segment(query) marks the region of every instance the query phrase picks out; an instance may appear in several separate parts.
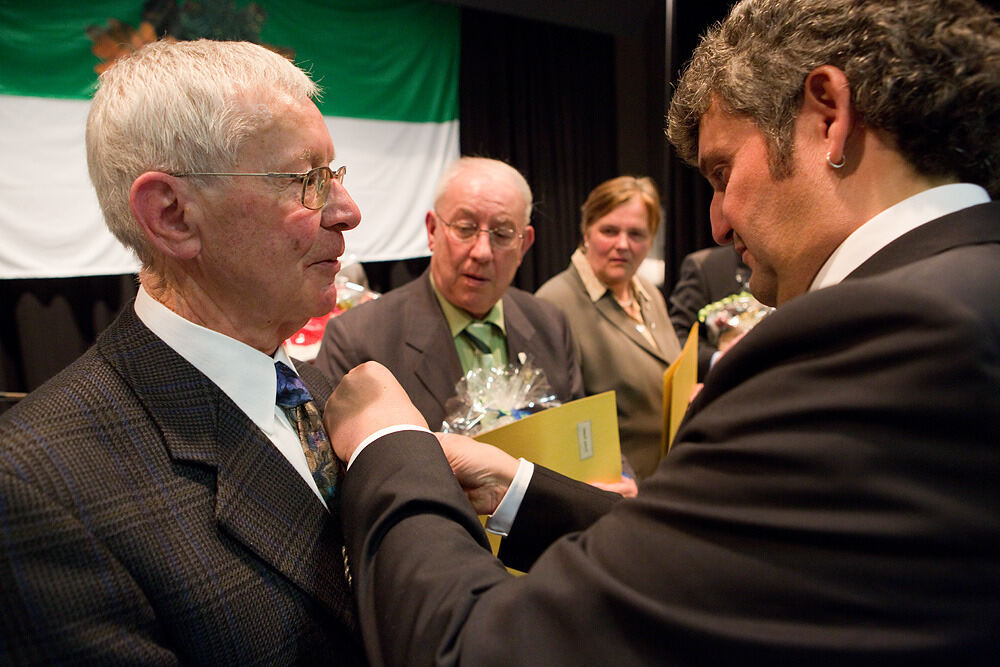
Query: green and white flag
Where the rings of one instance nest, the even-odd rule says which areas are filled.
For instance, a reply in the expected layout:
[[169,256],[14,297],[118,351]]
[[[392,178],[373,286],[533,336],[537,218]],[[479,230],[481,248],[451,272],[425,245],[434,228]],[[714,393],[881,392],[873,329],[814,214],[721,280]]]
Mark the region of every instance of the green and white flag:
[[[214,36],[225,39],[246,38],[286,51],[324,88],[319,104],[331,131],[339,163],[349,166],[345,186],[362,210],[362,225],[347,234],[347,251],[368,262],[428,255],[423,216],[432,203],[434,182],[443,168],[459,154],[458,124],[459,8],[423,0],[258,0],[253,3],[213,0],[175,3],[171,0],[53,0],[40,3],[0,0],[0,278],[61,277],[136,272],[138,261],[107,232],[87,172],[84,140],[85,120],[101,63],[98,35],[120,23],[141,33],[141,22],[157,12],[182,36]],[[221,23],[229,32],[211,33]]]

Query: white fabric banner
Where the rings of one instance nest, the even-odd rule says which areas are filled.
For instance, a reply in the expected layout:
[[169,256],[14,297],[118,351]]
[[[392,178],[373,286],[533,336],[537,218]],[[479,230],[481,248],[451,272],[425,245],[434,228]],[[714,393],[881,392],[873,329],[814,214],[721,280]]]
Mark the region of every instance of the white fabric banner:
[[[87,172],[84,137],[89,101],[0,95],[0,270],[0,279],[122,274],[138,271],[136,259],[110,235],[106,228]],[[347,234],[347,251],[362,261],[392,260],[429,255],[423,221],[426,212],[432,205],[434,184],[441,170],[459,155],[458,122],[421,123],[326,117],[337,155],[334,165],[348,165],[345,186],[363,213],[360,226]]]

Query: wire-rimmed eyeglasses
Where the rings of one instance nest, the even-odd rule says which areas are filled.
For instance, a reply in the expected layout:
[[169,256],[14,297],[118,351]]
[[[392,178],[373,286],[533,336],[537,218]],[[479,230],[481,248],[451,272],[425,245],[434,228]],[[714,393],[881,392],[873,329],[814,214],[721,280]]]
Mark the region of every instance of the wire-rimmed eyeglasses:
[[480,233],[485,233],[489,235],[491,246],[497,249],[509,249],[525,236],[523,231],[519,232],[513,224],[503,223],[492,227],[482,228],[474,221],[467,219],[462,219],[452,222],[447,221],[434,209],[434,213],[445,226],[446,230],[454,240],[465,243],[471,242],[478,238]]
[[331,181],[335,180],[342,185],[346,172],[346,166],[341,166],[335,171],[326,166],[322,166],[298,173],[273,172],[259,173],[217,172],[188,172],[172,174],[176,177],[203,176],[251,176],[271,178],[290,178],[300,180],[302,184],[301,202],[304,207],[313,210],[319,210],[325,206],[329,194]]

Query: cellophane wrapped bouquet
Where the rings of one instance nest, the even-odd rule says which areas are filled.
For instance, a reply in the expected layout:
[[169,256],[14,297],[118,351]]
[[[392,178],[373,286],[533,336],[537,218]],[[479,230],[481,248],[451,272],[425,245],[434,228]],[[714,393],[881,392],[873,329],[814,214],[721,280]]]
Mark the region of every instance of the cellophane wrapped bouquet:
[[554,393],[542,369],[536,366],[528,356],[522,354],[523,360],[503,367],[479,367],[470,369],[456,385],[456,395],[445,402],[446,415],[441,431],[472,436],[493,429],[544,409],[562,405]]
[[720,346],[729,339],[748,331],[774,309],[761,303],[748,292],[743,291],[703,307],[698,314],[698,319],[706,326],[708,339],[713,345]]

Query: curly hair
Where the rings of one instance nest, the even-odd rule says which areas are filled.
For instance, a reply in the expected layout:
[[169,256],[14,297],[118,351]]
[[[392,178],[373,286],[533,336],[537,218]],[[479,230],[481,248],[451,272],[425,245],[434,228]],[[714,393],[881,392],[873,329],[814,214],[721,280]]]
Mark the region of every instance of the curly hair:
[[591,191],[581,208],[581,234],[585,235],[589,227],[619,206],[638,196],[646,209],[648,227],[651,236],[655,235],[661,220],[661,205],[658,191],[652,180],[648,177],[620,176],[602,182]]
[[767,140],[771,174],[777,178],[790,174],[795,119],[801,106],[805,77],[815,68],[828,63],[844,71],[850,84],[852,105],[866,125],[891,135],[900,153],[921,174],[953,178],[982,185],[996,198],[1000,191],[1000,19],[973,0],[746,0],[737,4],[727,18],[706,32],[676,87],[668,114],[668,138],[685,162],[697,163],[699,121],[714,100],[726,112],[751,118]]

